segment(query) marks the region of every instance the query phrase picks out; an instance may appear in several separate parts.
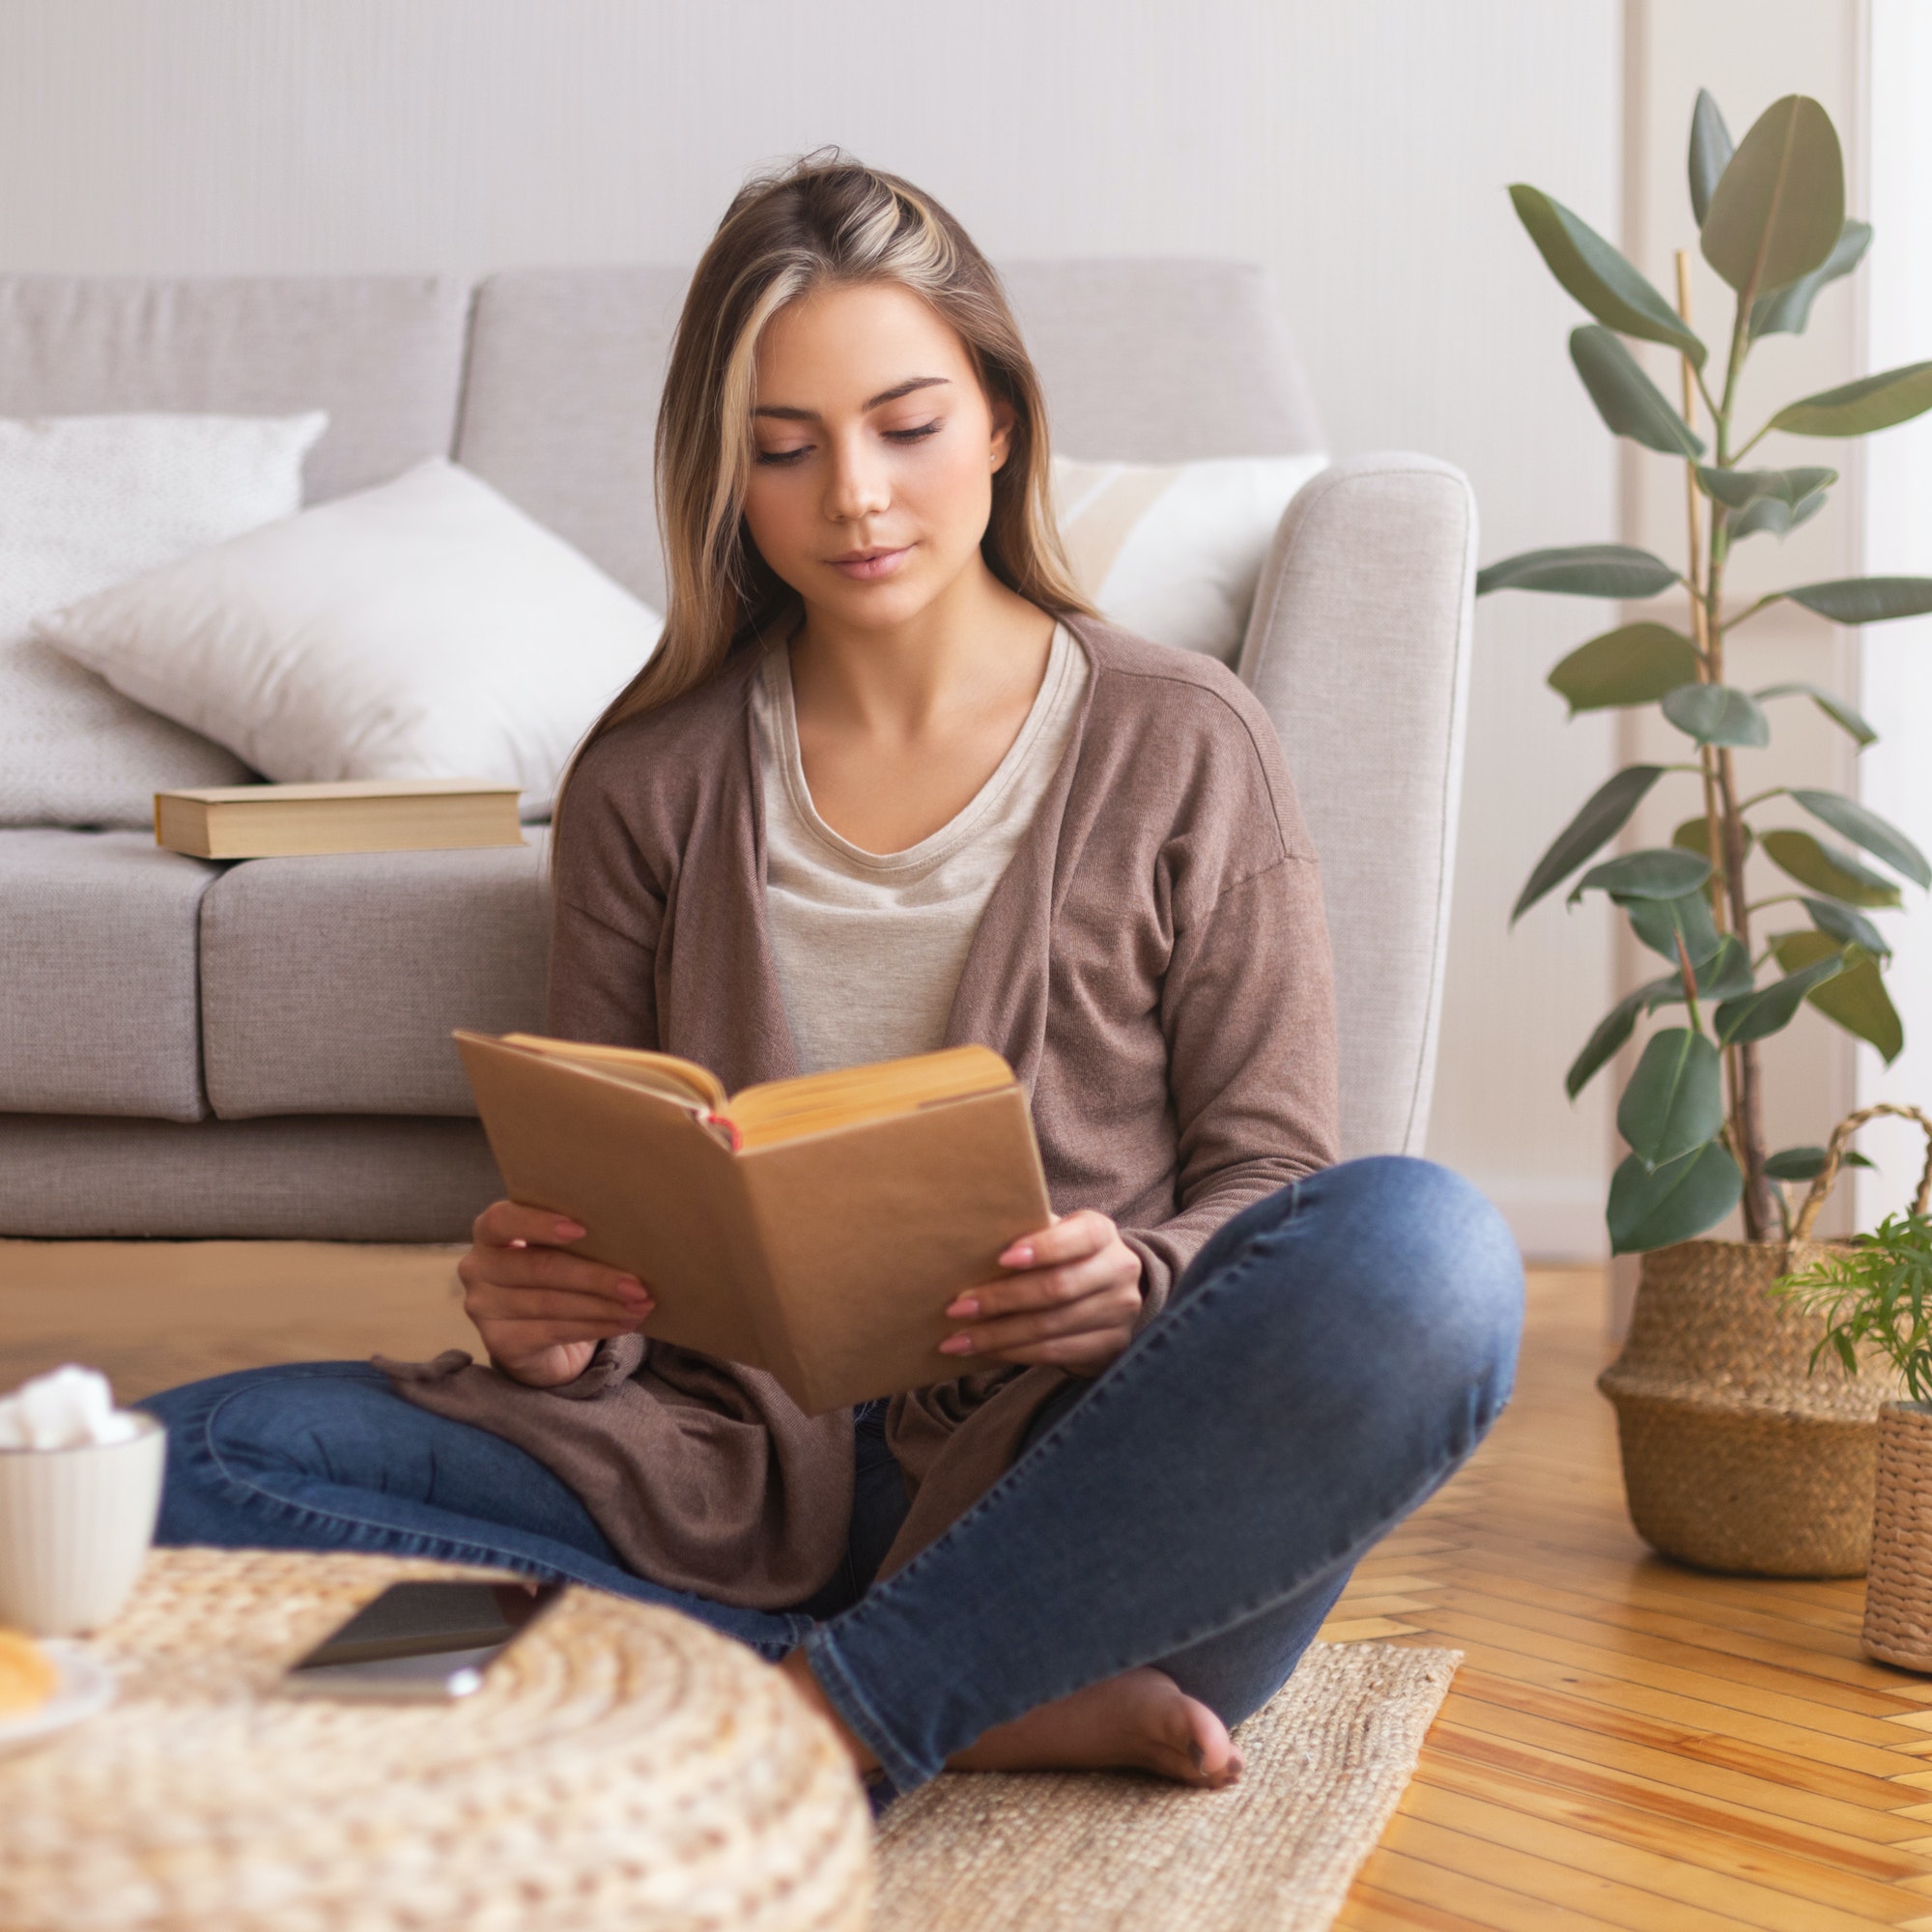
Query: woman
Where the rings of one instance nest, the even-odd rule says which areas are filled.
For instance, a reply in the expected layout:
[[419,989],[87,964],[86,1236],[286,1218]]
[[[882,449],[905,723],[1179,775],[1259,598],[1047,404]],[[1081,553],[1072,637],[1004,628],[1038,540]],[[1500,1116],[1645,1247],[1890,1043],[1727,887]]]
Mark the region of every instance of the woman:
[[806,1419],[764,1376],[649,1341],[650,1286],[566,1251],[581,1227],[505,1201],[484,1212],[459,1273],[492,1366],[321,1364],[224,1377],[156,1400],[172,1438],[164,1540],[417,1551],[570,1578],[683,1608],[780,1660],[870,1776],[901,1792],[943,1767],[1137,1766],[1207,1787],[1239,1776],[1229,1729],[1283,1683],[1360,1554],[1466,1457],[1508,1396],[1521,1295],[1515,1250],[1493,1211],[1457,1179],[1416,1160],[1336,1162],[1338,1107],[1329,961],[1317,866],[1267,716],[1222,667],[1135,640],[1095,618],[1070,583],[1048,509],[1048,450],[1038,386],[993,273],[951,216],[907,184],[839,160],[807,162],[738,196],[695,275],[666,383],[657,457],[671,596],[662,646],[584,744],[557,816],[550,1028],[560,1036],[673,1051],[710,1065],[728,1087],[974,1040],[1003,1052],[1028,1088],[1057,1219],[1001,1256],[1002,1276],[957,1298],[928,1389],[850,1414]]

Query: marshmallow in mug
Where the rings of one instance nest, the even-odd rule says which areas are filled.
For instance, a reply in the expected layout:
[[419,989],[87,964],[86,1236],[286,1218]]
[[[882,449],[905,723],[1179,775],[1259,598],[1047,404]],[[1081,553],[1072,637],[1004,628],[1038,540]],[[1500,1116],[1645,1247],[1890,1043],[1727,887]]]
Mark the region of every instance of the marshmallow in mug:
[[0,1449],[62,1449],[128,1441],[138,1433],[136,1417],[115,1408],[110,1384],[100,1373],[72,1364],[29,1380],[10,1396],[0,1399]]

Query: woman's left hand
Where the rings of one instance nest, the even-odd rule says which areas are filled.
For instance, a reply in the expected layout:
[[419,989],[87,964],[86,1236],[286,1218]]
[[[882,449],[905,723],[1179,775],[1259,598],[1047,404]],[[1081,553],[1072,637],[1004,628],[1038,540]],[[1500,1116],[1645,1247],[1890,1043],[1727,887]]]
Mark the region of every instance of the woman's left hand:
[[1053,1226],[1012,1243],[998,1259],[1001,1265],[1015,1271],[1002,1280],[962,1293],[945,1310],[947,1317],[969,1324],[940,1345],[940,1351],[968,1367],[992,1362],[1055,1366],[1077,1376],[1095,1377],[1126,1348],[1142,1307],[1140,1258],[1122,1239],[1114,1222],[1096,1211],[1083,1210],[1056,1220]]

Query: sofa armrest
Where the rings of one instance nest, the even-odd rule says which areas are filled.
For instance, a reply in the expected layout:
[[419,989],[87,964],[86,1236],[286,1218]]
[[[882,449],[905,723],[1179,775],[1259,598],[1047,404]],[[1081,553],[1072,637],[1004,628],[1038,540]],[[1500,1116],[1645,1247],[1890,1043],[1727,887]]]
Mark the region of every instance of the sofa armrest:
[[1477,532],[1475,498],[1465,476],[1448,465],[1416,454],[1354,458],[1317,476],[1289,505],[1264,568],[1237,669],[1274,720],[1321,864],[1337,977],[1344,1155],[1422,1151],[1430,1112],[1446,954],[1467,700]]

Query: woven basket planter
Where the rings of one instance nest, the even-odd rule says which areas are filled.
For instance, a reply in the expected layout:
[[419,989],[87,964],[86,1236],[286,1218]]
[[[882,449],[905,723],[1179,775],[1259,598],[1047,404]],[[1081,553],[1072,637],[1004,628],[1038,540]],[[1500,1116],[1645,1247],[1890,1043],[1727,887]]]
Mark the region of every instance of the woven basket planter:
[[1879,1661],[1922,1672],[1932,1672],[1932,1410],[1916,1402],[1888,1403],[1879,1419],[1876,1487],[1871,1557],[1861,1640],[1866,1653]]
[[1629,1340],[1598,1385],[1616,1407],[1627,1498],[1636,1531],[1662,1554],[1713,1570],[1780,1577],[1845,1577],[1864,1574],[1869,1556],[1880,1408],[1901,1392],[1895,1376],[1873,1364],[1853,1379],[1826,1362],[1814,1378],[1808,1368],[1826,1324],[1766,1293],[1779,1276],[1808,1267],[1830,1250],[1815,1241],[1758,1243],[1696,1240],[1651,1252],[1644,1259]]

